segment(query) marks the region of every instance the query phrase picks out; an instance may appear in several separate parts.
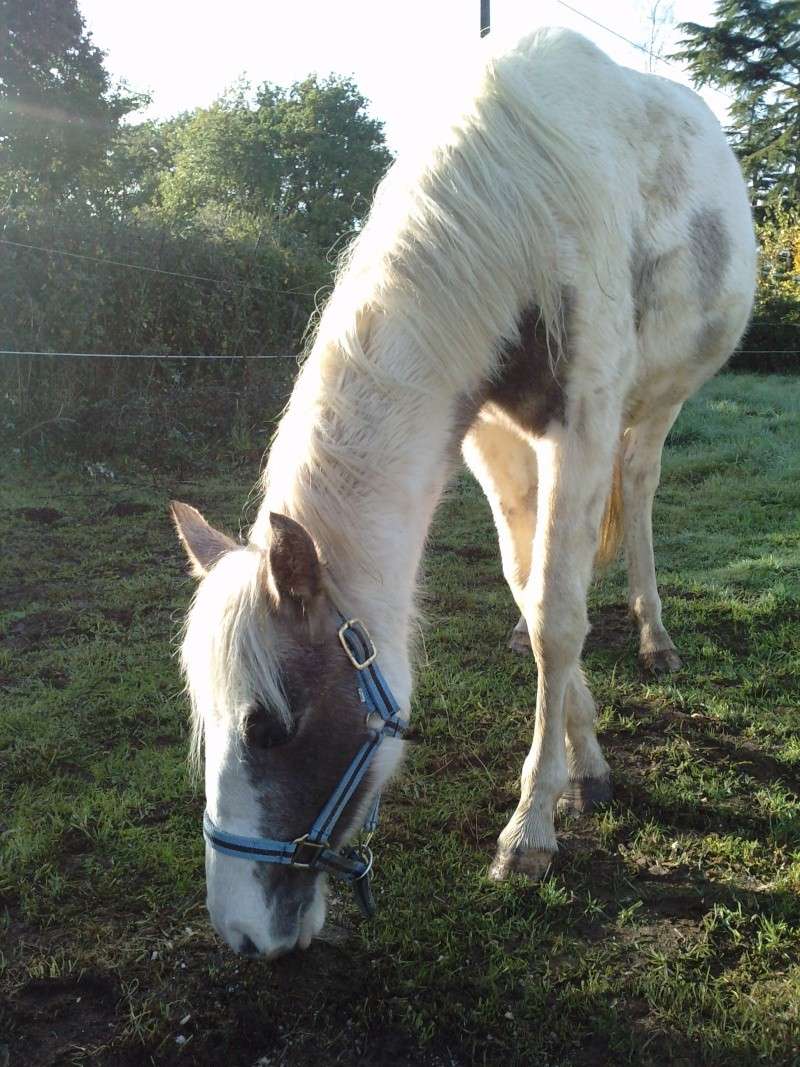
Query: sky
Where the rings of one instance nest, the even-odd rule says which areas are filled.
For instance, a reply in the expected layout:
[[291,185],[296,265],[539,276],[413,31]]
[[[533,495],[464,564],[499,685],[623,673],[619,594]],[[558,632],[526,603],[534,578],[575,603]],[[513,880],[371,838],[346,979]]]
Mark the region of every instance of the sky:
[[[152,95],[152,104],[141,117],[164,118],[211,103],[243,76],[253,84],[269,81],[286,86],[310,73],[350,75],[370,102],[370,114],[384,121],[388,144],[396,153],[412,147],[431,102],[446,89],[449,74],[479,39],[479,0],[224,0],[136,0],[79,0],[79,7],[95,44],[107,53],[106,65],[113,78]],[[678,65],[660,63],[592,22],[590,18],[644,46],[650,41],[646,18],[654,0],[569,0],[569,6],[560,0],[491,0],[492,35],[512,39],[541,25],[569,26],[593,40],[618,62],[640,70],[649,69],[689,85],[689,80]],[[713,0],[673,0],[673,20],[712,23]],[[703,92],[708,103],[724,122],[726,97],[714,92]],[[657,43],[655,52],[670,52],[678,35],[675,30]]]

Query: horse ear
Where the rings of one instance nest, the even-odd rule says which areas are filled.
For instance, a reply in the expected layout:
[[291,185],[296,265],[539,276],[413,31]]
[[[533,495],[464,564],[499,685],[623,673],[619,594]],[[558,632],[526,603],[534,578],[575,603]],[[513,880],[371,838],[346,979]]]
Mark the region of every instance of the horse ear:
[[306,607],[316,599],[322,588],[321,566],[313,540],[302,525],[285,515],[271,512],[270,517],[271,534],[269,548],[269,559],[270,575],[279,599],[286,597],[302,602]]
[[227,552],[237,547],[236,543],[226,535],[209,525],[197,509],[183,502],[171,501],[170,506],[171,514],[179,537],[187,553],[195,577],[202,578],[219,558]]

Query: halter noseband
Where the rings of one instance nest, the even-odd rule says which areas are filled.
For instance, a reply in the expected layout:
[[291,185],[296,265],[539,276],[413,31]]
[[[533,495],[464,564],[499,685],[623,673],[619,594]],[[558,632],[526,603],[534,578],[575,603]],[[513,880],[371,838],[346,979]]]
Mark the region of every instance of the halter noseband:
[[[297,868],[323,871],[352,884],[358,904],[368,918],[375,912],[375,905],[370,886],[372,855],[367,844],[336,850],[330,845],[330,838],[345,808],[368,771],[376,753],[385,738],[400,736],[407,726],[399,716],[399,708],[376,662],[377,650],[364,624],[358,619],[347,620],[340,614],[339,640],[357,675],[358,694],[367,711],[367,719],[374,713],[380,716],[382,723],[356,753],[329,799],[307,833],[292,841],[281,841],[260,837],[248,837],[230,833],[215,826],[206,810],[203,819],[203,831],[206,842],[215,850],[227,855],[256,862],[280,864]],[[378,794],[367,816],[363,828],[369,836],[377,826],[380,798]]]

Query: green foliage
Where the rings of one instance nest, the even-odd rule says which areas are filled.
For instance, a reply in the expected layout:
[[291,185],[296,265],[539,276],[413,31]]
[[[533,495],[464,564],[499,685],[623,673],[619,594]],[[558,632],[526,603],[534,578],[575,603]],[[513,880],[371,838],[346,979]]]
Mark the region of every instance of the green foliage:
[[[185,407],[179,435],[197,442],[204,431],[209,443],[229,433],[240,402],[255,416],[276,390],[284,396],[286,377],[296,365],[292,359],[276,359],[249,366],[248,357],[298,355],[316,292],[329,281],[330,265],[300,242],[284,243],[260,221],[232,210],[216,219],[206,217],[177,237],[155,218],[100,216],[72,205],[61,214],[26,215],[18,225],[6,225],[5,238],[36,245],[74,249],[109,260],[155,267],[174,275],[0,245],[0,348],[23,351],[231,355],[237,363],[166,365],[154,361],[18,358],[0,357],[0,440],[25,450],[44,444],[91,457],[98,449],[125,453],[135,425],[153,441],[157,461],[161,438],[173,417],[169,405]],[[249,383],[254,391],[243,401]]]
[[352,81],[332,76],[322,81],[312,76],[286,90],[267,83],[258,89],[251,104],[246,86],[242,86],[207,109],[199,109],[176,132],[173,166],[161,176],[160,199],[162,214],[172,225],[183,226],[209,205],[233,205],[249,213],[278,220],[325,252],[353,229],[368,209],[374,188],[391,160],[383,138],[382,124],[365,115],[366,102]]
[[[281,353],[296,347],[313,305],[314,292],[329,279],[329,267],[320,257],[299,244],[286,244],[262,222],[229,210],[220,218],[202,219],[178,237],[152,218],[124,219],[79,212],[75,206],[58,215],[26,216],[23,225],[6,225],[4,238],[57,249],[73,249],[98,261],[4,246],[0,252],[4,299],[0,304],[0,347],[40,351],[148,352],[170,354],[214,354],[248,356]],[[144,266],[145,270],[103,265],[105,260]]]
[[[0,253],[0,348],[16,351],[86,352],[253,356],[297,354],[317,293],[330,282],[329,249],[351,233],[367,211],[373,189],[390,160],[380,123],[366,115],[366,101],[349,78],[308,78],[286,90],[267,83],[252,94],[244,85],[212,106],[167,121],[120,124],[119,119],[143,99],[112,90],[99,52],[86,32],[74,0],[0,0],[0,202],[3,208]],[[43,421],[80,427],[118,392],[129,371],[101,371],[83,364],[12,364],[0,364],[3,391],[1,433],[24,434]],[[66,256],[15,246],[14,242],[73,253]],[[116,383],[104,399],[102,382]]]
[[177,132],[188,119],[185,115],[174,119],[160,122],[150,121],[120,126],[109,148],[104,169],[93,176],[92,201],[99,212],[107,212],[122,218],[136,216],[158,200],[160,181],[174,164]]
[[791,208],[778,208],[770,212],[759,228],[762,280],[760,290],[760,300],[782,300],[800,305],[800,203]]
[[675,57],[688,63],[696,85],[709,84],[732,91],[735,97],[730,109],[732,123],[728,131],[752,188],[754,203],[759,205],[768,200],[780,204],[797,205],[800,201],[800,170],[798,156],[800,141],[800,0],[717,0],[714,25],[707,27],[691,22],[681,24],[685,36]]
[[120,118],[141,104],[143,99],[112,88],[103,64],[103,53],[93,45],[79,12],[76,0],[0,0],[0,197],[7,201],[60,197],[75,192],[92,172],[103,169],[106,153],[118,129]]
[[675,57],[687,62],[697,85],[710,84],[733,93],[728,133],[750,185],[761,250],[761,268],[753,322],[731,364],[735,368],[765,371],[800,370],[800,126],[800,0],[717,0],[714,26],[683,23],[682,49]]
[[765,372],[800,370],[800,209],[776,208],[768,209],[758,228],[760,251],[760,277],[753,320],[741,345],[742,352],[733,357],[731,364],[735,369],[747,369]]

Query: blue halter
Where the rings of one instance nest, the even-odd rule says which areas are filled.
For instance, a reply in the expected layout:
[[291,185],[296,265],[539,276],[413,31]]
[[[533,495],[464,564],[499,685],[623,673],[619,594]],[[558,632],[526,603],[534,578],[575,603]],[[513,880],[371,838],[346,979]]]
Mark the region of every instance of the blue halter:
[[[353,758],[331,796],[307,833],[292,841],[281,841],[260,837],[248,837],[230,833],[215,826],[206,810],[203,819],[204,838],[212,848],[224,854],[256,862],[271,863],[326,872],[352,884],[359,905],[367,918],[376,911],[369,878],[372,867],[372,854],[367,844],[336,850],[330,845],[330,838],[345,808],[368,771],[378,749],[386,737],[400,736],[407,726],[399,717],[399,708],[376,662],[377,652],[365,625],[358,619],[347,620],[340,614],[339,640],[356,672],[359,696],[367,711],[367,718],[374,713],[381,717],[382,725],[373,731]],[[378,796],[367,815],[363,829],[370,835],[377,826],[380,797]]]

